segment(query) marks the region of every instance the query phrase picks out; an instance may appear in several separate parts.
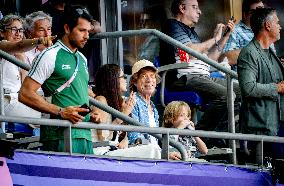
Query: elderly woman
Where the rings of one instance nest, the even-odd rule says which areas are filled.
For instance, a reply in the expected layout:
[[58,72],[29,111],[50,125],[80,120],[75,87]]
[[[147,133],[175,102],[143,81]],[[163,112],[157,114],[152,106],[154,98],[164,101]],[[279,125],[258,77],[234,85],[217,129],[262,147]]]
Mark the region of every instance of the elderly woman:
[[[149,127],[159,127],[159,117],[158,112],[151,100],[151,97],[154,93],[157,85],[160,81],[160,77],[158,75],[158,71],[150,61],[144,60],[140,60],[133,65],[132,71],[132,75],[130,81],[130,90],[136,92],[137,92],[135,96],[136,102],[131,114],[132,118],[133,118]],[[157,138],[153,137],[148,134],[144,134],[136,132],[129,132],[128,135],[129,143],[132,144],[157,144]]]
[[[33,117],[40,118],[41,113],[34,110],[26,106],[18,101],[18,93],[26,74],[26,72],[10,62],[1,58],[3,65],[3,77],[4,99],[4,109],[5,115],[9,116],[28,117]],[[1,39],[10,42],[18,42],[22,40],[24,36],[23,22],[24,22],[22,18],[16,15],[6,15],[0,22],[0,29]],[[31,134],[33,129],[25,125],[17,124],[17,126],[13,126],[13,128],[17,128],[19,132],[23,132]],[[8,52],[13,55],[22,61],[26,61],[26,56],[22,53]],[[10,129],[13,131],[14,129]]]

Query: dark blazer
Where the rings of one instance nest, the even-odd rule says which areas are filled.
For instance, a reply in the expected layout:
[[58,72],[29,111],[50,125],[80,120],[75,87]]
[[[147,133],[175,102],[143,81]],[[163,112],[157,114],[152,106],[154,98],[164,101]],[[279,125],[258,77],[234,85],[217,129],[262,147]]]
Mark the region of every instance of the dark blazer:
[[[258,41],[254,38],[247,46],[242,49],[238,59],[238,67],[239,83],[241,91],[242,97],[242,104],[240,112],[240,125],[243,133],[248,133],[268,135],[276,135],[279,127],[280,117],[280,96],[277,91],[277,80],[276,75],[278,72],[271,68],[269,64],[271,61],[264,52],[260,45]],[[272,51],[273,54],[280,66],[283,75],[284,69],[283,65],[274,52]]]

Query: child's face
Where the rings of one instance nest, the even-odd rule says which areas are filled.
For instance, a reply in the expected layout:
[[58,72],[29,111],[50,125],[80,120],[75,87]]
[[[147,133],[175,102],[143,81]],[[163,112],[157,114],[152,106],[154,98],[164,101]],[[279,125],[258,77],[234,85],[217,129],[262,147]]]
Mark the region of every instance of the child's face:
[[182,106],[180,109],[179,114],[175,121],[173,123],[173,127],[176,128],[180,126],[178,125],[180,125],[182,121],[186,120],[190,120],[190,118],[188,116],[188,109],[186,107]]

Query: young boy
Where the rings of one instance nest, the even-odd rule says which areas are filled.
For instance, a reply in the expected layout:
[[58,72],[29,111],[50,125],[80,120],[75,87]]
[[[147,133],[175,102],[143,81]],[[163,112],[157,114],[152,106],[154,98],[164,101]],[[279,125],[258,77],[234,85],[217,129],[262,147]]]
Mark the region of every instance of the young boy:
[[[191,112],[190,108],[187,103],[180,101],[171,101],[166,107],[164,111],[163,122],[163,126],[167,128],[173,128],[184,129],[195,130],[194,122],[190,121],[191,116]],[[183,144],[188,151],[188,157],[193,158],[195,157],[195,153],[191,152],[190,148],[191,149],[196,148],[199,152],[203,154],[207,154],[208,150],[205,143],[198,137],[186,136],[172,135],[171,138]],[[170,154],[170,158],[173,159],[181,159],[180,154],[176,152],[171,152]]]

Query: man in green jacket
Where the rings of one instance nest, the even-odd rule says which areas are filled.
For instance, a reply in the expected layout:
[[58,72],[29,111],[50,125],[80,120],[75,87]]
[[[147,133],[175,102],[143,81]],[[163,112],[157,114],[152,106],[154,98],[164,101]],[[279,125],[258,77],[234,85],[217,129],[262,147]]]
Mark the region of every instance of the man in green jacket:
[[[273,43],[280,39],[280,32],[281,28],[276,11],[272,8],[261,8],[254,11],[251,17],[251,27],[255,35],[253,39],[247,46],[243,48],[238,59],[238,68],[239,82],[243,99],[240,114],[240,123],[243,133],[249,133],[261,135],[278,136],[283,136],[284,112],[284,76],[284,69],[283,65],[277,56],[269,47]],[[279,145],[275,151],[276,144],[270,145],[264,143],[264,154],[271,157],[283,158],[283,148],[281,149]],[[253,153],[255,149],[255,143],[248,143]]]

